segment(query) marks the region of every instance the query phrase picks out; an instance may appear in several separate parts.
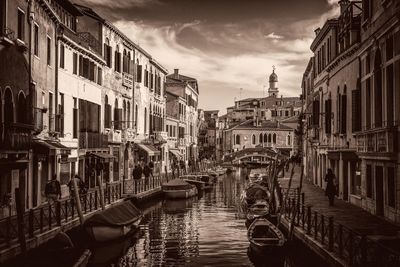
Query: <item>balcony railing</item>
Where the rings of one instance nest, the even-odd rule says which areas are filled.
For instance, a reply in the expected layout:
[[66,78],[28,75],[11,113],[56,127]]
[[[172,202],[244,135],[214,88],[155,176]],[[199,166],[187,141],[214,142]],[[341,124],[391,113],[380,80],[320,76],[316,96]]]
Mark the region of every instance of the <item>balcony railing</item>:
[[122,142],[133,142],[136,136],[136,130],[131,128],[127,128],[122,131],[121,136]]
[[377,153],[375,152],[382,153],[392,153],[397,151],[398,142],[399,141],[395,139],[398,138],[396,130],[390,129],[381,129],[376,131],[365,133],[361,133],[357,135],[357,152]]
[[84,132],[80,132],[79,135],[79,147],[82,148],[106,148],[108,145],[108,135],[103,134],[99,133]]
[[123,131],[120,130],[110,130],[107,136],[107,138],[108,142],[113,143],[121,143],[122,141],[122,136],[121,132]]
[[7,124],[2,123],[0,126],[0,149],[13,149],[11,150],[20,149],[29,149],[31,144],[33,127],[30,125],[17,123]]

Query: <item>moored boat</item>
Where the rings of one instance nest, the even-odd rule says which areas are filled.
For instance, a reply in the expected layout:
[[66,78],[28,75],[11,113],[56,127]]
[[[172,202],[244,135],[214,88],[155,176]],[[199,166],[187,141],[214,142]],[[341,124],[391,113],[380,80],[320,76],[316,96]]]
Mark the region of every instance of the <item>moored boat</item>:
[[206,187],[206,183],[200,180],[200,177],[197,175],[185,175],[180,177],[180,179],[181,179],[188,183],[192,185],[195,185],[198,191],[204,190]]
[[134,204],[130,201],[122,201],[105,210],[98,212],[93,215],[86,220],[83,225],[86,231],[93,240],[99,242],[103,242],[117,239],[122,237],[136,230],[142,218],[142,214],[140,210],[136,208]]
[[196,187],[196,186],[190,184],[180,179],[174,179],[162,185],[162,190],[167,198],[188,198],[197,195],[198,191]]
[[248,230],[248,238],[250,242],[251,247],[256,251],[261,253],[262,252],[275,252],[277,256],[281,253],[283,253],[283,249],[285,242],[285,238],[282,232],[274,225],[266,219],[258,218],[253,221]]
[[248,208],[247,213],[247,218],[249,221],[269,215],[270,211],[268,202],[265,200],[256,200],[256,202]]

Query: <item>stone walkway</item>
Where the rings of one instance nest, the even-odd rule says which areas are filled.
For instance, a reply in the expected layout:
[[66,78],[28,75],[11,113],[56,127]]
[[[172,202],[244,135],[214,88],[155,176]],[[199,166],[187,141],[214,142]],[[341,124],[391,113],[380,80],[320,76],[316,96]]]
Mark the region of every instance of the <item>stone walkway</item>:
[[[366,211],[361,208],[339,199],[335,199],[335,206],[329,206],[328,200],[323,189],[312,184],[306,177],[303,181],[303,186],[302,191],[305,195],[305,204],[312,206],[312,209],[317,211],[327,217],[332,216],[334,221],[343,225],[362,235],[366,235],[371,238],[378,239],[394,238],[397,236],[400,240],[400,226],[390,222],[381,217],[376,216]],[[300,178],[300,167],[296,167],[292,183],[292,188],[296,188],[299,186]],[[279,181],[282,186],[286,188],[289,182],[290,171],[285,173],[285,178],[280,178]]]

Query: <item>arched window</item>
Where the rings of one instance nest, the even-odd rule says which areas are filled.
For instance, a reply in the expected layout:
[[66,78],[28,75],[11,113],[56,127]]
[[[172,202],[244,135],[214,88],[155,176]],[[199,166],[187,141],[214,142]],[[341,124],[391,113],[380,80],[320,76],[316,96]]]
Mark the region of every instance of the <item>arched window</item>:
[[17,122],[22,123],[26,123],[27,121],[27,107],[26,98],[23,92],[21,91],[18,95],[17,113]]
[[108,97],[109,96],[105,95],[104,106],[105,106],[104,111],[104,127],[106,128],[110,128],[110,115],[111,109],[109,107],[108,101]]
[[374,113],[375,127],[379,127],[382,126],[382,120],[383,112],[382,107],[383,97],[382,90],[383,92],[382,79],[382,65],[381,52],[378,48],[375,54],[374,65],[374,108],[375,106]]
[[135,115],[134,119],[135,117],[134,121],[136,127],[137,126],[138,114],[138,106],[136,103],[135,106],[134,117]]
[[291,137],[290,133],[287,137],[287,145],[290,146],[291,146]]
[[259,138],[259,142],[260,144],[263,143],[263,135],[264,134],[260,133]]
[[272,138],[270,133],[269,135],[268,133],[268,143],[271,143],[272,141],[272,139],[270,138]]
[[131,115],[130,102],[127,102],[127,121],[126,126],[127,128],[131,128]]
[[126,102],[127,101],[123,100],[123,114],[122,123],[122,127],[124,128],[126,127],[125,123],[126,125]]
[[276,132],[275,134],[274,132],[273,137],[272,139],[274,140],[272,140],[275,145],[277,141],[276,140]]
[[256,143],[256,137],[253,133],[252,138],[252,144],[255,145]]
[[8,87],[5,92],[4,99],[4,111],[7,111],[5,112],[4,113],[4,122],[6,125],[14,122],[14,111],[13,98],[11,90]]
[[114,129],[120,129],[120,125],[119,121],[120,121],[119,115],[118,104],[118,99],[115,99],[114,110],[114,114],[113,121]]
[[264,134],[264,143],[267,143],[268,141],[268,136],[265,132]]

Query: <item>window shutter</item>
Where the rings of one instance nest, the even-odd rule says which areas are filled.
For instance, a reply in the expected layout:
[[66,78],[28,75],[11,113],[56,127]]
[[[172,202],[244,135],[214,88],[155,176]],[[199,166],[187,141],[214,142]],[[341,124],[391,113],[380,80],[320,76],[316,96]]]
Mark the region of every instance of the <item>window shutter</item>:
[[340,120],[341,120],[340,126],[341,124],[340,131],[341,134],[345,134],[346,133],[347,123],[346,121],[347,117],[347,97],[346,95],[342,95],[341,98],[341,116]]
[[313,105],[313,125],[315,126],[319,126],[319,116],[320,112],[319,109],[320,103],[319,105],[320,101],[318,100],[314,100]]
[[143,82],[142,81],[142,65],[137,65],[137,80],[135,80],[139,83]]
[[121,114],[123,114],[123,110],[122,109],[118,109],[117,113],[118,115],[118,130],[121,130],[122,124],[123,115]]
[[331,132],[331,100],[329,99],[325,101],[325,132],[326,134],[330,134]]
[[73,138],[77,138],[78,136],[78,110],[77,108],[73,108]]

